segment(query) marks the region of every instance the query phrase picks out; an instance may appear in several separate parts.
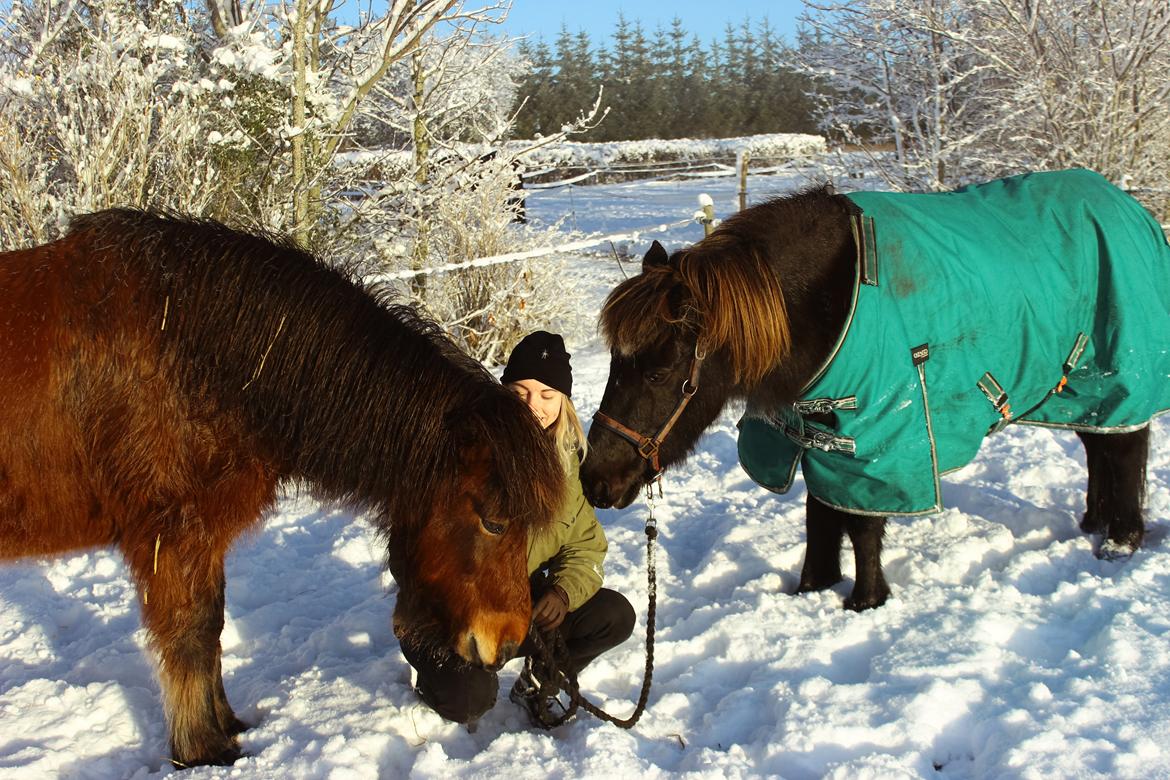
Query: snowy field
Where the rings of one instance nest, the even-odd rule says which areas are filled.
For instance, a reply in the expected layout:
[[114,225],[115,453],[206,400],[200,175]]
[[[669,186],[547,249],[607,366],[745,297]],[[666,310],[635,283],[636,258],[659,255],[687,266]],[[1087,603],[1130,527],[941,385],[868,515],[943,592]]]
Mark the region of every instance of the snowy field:
[[[1126,562],[1099,561],[1077,526],[1085,482],[1084,457],[1074,436],[1040,429],[1009,429],[988,441],[977,461],[944,481],[945,513],[890,522],[883,561],[894,595],[884,607],[858,615],[841,609],[852,582],[851,553],[845,552],[846,581],[828,592],[794,596],[803,552],[803,489],[778,497],[754,486],[737,466],[733,409],[706,434],[689,463],[668,475],[657,511],[661,525],[657,659],[649,711],[631,732],[582,716],[551,734],[533,731],[506,696],[519,662],[501,673],[501,699],[472,735],[418,704],[389,622],[394,590],[372,531],[357,517],[295,497],[229,557],[223,668],[228,694],[240,716],[255,726],[242,737],[249,756],[230,768],[201,768],[181,775],[190,778],[611,778],[700,777],[967,778],[1170,777],[1170,500],[1170,422],[1155,423],[1149,475],[1147,546]],[[113,553],[98,552],[47,562],[0,566],[0,778],[143,778],[170,774],[161,705],[126,571]],[[673,222],[693,212],[699,191],[711,192],[721,215],[733,208],[734,182],[725,179],[682,183],[655,182],[544,191],[530,200],[532,219],[547,222],[568,214],[571,227],[611,232]],[[585,318],[568,324],[580,407],[587,416],[597,409],[608,360],[590,324],[605,292],[622,277],[618,265],[600,253],[569,258]],[[624,592],[645,615],[644,502],[600,514],[611,542],[606,584]],[[585,670],[581,687],[620,717],[630,713],[642,677],[642,623],[632,638]],[[752,199],[803,185],[802,174],[753,179]],[[693,224],[665,234],[668,249],[698,239]]]

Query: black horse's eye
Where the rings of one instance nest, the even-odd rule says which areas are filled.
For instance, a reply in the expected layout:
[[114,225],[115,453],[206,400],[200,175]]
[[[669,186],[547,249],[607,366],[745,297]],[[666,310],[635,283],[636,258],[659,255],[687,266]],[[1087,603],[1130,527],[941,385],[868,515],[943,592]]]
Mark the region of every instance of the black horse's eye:
[[670,371],[666,369],[657,369],[647,372],[645,376],[646,381],[651,384],[661,384],[666,381],[670,374]]
[[485,531],[492,535],[496,536],[501,535],[506,531],[506,524],[491,521],[481,516],[480,522]]

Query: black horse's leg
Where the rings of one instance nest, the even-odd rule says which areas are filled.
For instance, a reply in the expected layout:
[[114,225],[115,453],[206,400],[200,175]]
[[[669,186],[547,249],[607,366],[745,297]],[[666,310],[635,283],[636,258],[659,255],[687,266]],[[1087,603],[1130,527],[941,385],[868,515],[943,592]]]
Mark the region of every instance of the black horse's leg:
[[1143,508],[1148,451],[1149,427],[1130,432],[1110,434],[1077,432],[1086,449],[1088,468],[1087,508],[1079,527],[1087,533],[1103,534],[1105,539],[1098,553],[1099,557],[1128,556],[1141,546],[1144,535]]
[[842,580],[840,554],[846,515],[838,510],[829,507],[808,495],[806,507],[806,552],[797,593],[825,590]]
[[1107,466],[1102,462],[1103,450],[1099,443],[1100,435],[1076,432],[1085,448],[1088,474],[1086,502],[1086,510],[1078,526],[1085,534],[1103,534],[1106,529],[1107,517],[1101,486]]
[[881,554],[885,525],[885,518],[842,513],[846,516],[845,528],[851,540],[854,551],[856,576],[853,590],[845,602],[845,607],[851,610],[860,611],[884,605],[891,592],[884,577],[881,561]]

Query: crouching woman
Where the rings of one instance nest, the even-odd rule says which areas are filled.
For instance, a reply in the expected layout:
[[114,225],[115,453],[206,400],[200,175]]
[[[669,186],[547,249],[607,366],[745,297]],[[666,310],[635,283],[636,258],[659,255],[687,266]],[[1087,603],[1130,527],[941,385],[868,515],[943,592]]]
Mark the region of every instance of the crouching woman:
[[[572,376],[569,355],[560,336],[539,330],[525,337],[512,351],[501,380],[529,406],[537,423],[555,440],[565,459],[567,498],[560,515],[546,531],[534,532],[528,541],[528,565],[533,598],[533,622],[542,632],[559,632],[569,653],[561,671],[574,676],[601,654],[629,638],[636,618],[626,597],[602,586],[603,565],[608,543],[593,508],[583,497],[578,470],[586,448],[583,430],[571,400]],[[496,673],[465,662],[454,653],[423,651],[404,641],[402,651],[417,673],[416,689],[421,699],[447,720],[472,724],[495,703],[499,685]],[[521,645],[520,654],[529,657],[509,697],[524,708],[534,725],[546,726],[559,716],[555,693],[539,663],[534,662],[531,637]]]

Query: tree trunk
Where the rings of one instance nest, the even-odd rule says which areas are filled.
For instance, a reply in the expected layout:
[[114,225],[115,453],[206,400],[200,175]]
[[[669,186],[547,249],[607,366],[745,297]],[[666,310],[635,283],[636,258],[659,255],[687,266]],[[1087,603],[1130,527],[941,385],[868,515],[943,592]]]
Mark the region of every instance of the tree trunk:
[[293,133],[292,139],[293,231],[293,236],[302,247],[308,244],[309,189],[307,179],[305,138],[306,116],[306,70],[307,66],[306,33],[307,0],[296,0],[296,16],[293,27],[293,63],[294,73],[292,114],[290,123]]
[[[417,49],[412,55],[413,105],[414,114],[412,128],[413,161],[415,168],[414,179],[420,192],[425,191],[429,177],[429,162],[430,140],[425,116],[426,74],[422,51]],[[429,218],[425,212],[417,214],[417,231],[412,249],[411,268],[417,271],[426,267],[429,255]],[[411,278],[412,293],[417,301],[424,302],[426,291],[426,276],[421,274]]]

